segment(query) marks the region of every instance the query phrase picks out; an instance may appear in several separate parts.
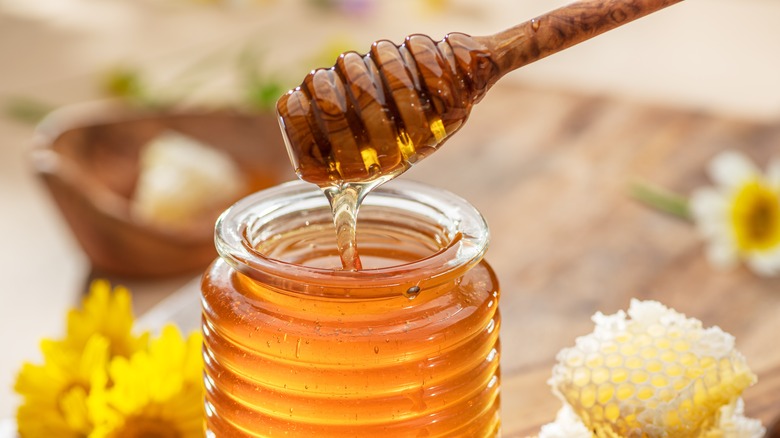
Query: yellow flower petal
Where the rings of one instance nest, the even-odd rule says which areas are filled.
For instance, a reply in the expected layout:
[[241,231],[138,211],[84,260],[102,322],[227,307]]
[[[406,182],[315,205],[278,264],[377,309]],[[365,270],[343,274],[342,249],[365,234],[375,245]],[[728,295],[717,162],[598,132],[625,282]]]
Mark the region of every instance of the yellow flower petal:
[[71,430],[86,434],[91,430],[91,425],[86,405],[87,391],[84,387],[76,386],[68,390],[60,397],[59,408],[62,413],[66,423]]
[[67,332],[65,343],[75,350],[82,350],[90,336],[95,333],[100,333],[111,341],[111,355],[128,357],[134,352],[145,347],[148,340],[148,335],[134,336],[132,330],[134,320],[131,297],[129,291],[120,285],[112,290],[110,283],[104,280],[97,280],[92,283],[89,294],[83,301],[82,310],[73,309],[68,315]]
[[89,392],[97,385],[104,385],[108,382],[105,378],[109,352],[109,340],[96,333],[88,339],[82,352],[75,351],[58,341],[44,340],[41,344],[44,360],[42,365],[24,364],[16,380],[15,389],[23,398],[23,403],[17,412],[17,423],[22,436],[39,437],[79,436],[84,437],[88,434],[92,427],[85,403]]
[[89,405],[97,427],[89,438],[143,437],[147,436],[202,437],[202,366],[200,333],[194,333],[185,341],[176,327],[166,326],[158,337],[150,342],[148,350],[137,351],[129,358],[115,357],[108,368],[113,385],[90,396]]
[[64,418],[55,408],[36,404],[24,404],[17,410],[17,424],[19,436],[23,438],[57,437],[58,438],[84,438],[86,435],[82,432],[73,430],[69,427]]

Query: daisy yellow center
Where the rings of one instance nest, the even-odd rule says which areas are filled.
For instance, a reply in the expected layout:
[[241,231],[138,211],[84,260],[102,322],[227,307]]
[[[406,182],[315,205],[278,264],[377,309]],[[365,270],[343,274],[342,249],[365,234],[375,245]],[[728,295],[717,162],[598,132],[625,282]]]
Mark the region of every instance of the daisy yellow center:
[[743,251],[768,250],[780,245],[780,194],[758,181],[754,181],[744,185],[735,195],[731,208],[731,221],[739,250]]
[[170,422],[163,419],[145,417],[141,417],[129,418],[123,427],[113,435],[113,438],[180,438],[183,436],[176,427]]

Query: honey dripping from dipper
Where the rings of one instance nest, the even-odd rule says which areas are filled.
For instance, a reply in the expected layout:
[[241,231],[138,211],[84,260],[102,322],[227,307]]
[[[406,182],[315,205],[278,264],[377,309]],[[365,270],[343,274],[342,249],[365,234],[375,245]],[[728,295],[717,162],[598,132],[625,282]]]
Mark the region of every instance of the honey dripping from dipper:
[[360,270],[361,266],[357,251],[355,223],[360,202],[370,190],[402,173],[412,165],[433,152],[465,122],[472,107],[500,77],[509,72],[682,0],[580,0],[494,35],[478,37],[453,32],[437,43],[425,35],[411,35],[399,47],[388,41],[375,42],[366,56],[351,51],[341,55],[333,68],[311,71],[300,86],[281,97],[277,104],[277,111],[290,158],[299,177],[322,188],[330,202],[337,231],[337,242],[344,270]]
[[370,190],[402,173],[416,162],[433,152],[465,122],[472,106],[483,96],[495,74],[495,66],[486,48],[465,34],[451,34],[438,43],[423,35],[410,35],[400,47],[386,40],[374,43],[369,53],[362,56],[354,52],[342,54],[333,68],[315,70],[306,77],[302,85],[282,97],[277,106],[288,149],[297,173],[304,180],[320,186],[330,201],[337,232],[337,242],[344,270],[361,270],[355,236],[357,211],[362,199]]

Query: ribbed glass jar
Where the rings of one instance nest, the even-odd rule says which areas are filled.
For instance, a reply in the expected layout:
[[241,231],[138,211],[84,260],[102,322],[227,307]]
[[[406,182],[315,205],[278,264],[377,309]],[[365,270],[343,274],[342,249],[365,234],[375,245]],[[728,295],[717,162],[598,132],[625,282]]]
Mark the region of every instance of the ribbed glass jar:
[[493,437],[499,435],[499,288],[495,275],[483,258],[488,242],[488,230],[483,218],[469,203],[448,192],[414,182],[394,181],[372,192],[362,205],[358,222],[358,247],[365,269],[358,271],[340,271],[331,216],[325,197],[314,186],[296,181],[247,197],[226,211],[217,223],[216,242],[220,256],[204,275],[202,289],[206,400],[206,435],[220,437]]

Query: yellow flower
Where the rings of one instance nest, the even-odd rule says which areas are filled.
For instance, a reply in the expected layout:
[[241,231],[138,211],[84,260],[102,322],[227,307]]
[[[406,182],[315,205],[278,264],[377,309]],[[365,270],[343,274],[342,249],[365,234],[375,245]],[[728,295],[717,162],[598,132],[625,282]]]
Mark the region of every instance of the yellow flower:
[[709,171],[711,177],[719,187],[700,189],[692,195],[690,201],[690,211],[701,233],[708,242],[708,258],[717,266],[731,266],[741,259],[756,273],[769,276],[780,273],[780,160],[773,161],[764,176],[748,158],[736,152],[725,152],[715,157],[712,162]]
[[14,388],[24,399],[16,414],[19,433],[22,438],[165,437],[198,437],[202,435],[201,339],[198,332],[185,341],[174,327],[166,327],[159,338],[150,344],[148,332],[138,336],[132,335],[133,319],[130,293],[120,286],[113,290],[107,281],[95,281],[80,310],[73,310],[68,314],[67,335],[63,340],[44,340],[41,345],[43,365],[23,364]]
[[24,364],[16,380],[15,391],[23,397],[23,403],[17,411],[17,421],[20,437],[86,437],[92,427],[86,407],[86,402],[89,392],[97,382],[104,383],[109,356],[109,341],[104,337],[97,334],[90,337],[82,351],[76,351],[67,347],[60,341],[44,340],[41,345],[44,361],[43,365]]
[[195,332],[185,341],[174,326],[165,326],[160,337],[151,342],[148,350],[137,351],[130,358],[114,357],[109,367],[109,377],[113,385],[102,387],[90,394],[88,404],[96,429],[90,434],[89,438],[201,437],[203,433],[201,336]]
[[83,301],[81,310],[75,309],[69,311],[67,325],[67,334],[64,344],[77,351],[82,350],[92,335],[97,333],[106,337],[110,341],[111,356],[118,356],[129,357],[135,352],[146,347],[148,340],[148,334],[133,336],[132,329],[134,320],[131,296],[126,288],[120,286],[113,288],[113,293],[109,282],[105,280],[97,280],[92,282],[89,295]]

